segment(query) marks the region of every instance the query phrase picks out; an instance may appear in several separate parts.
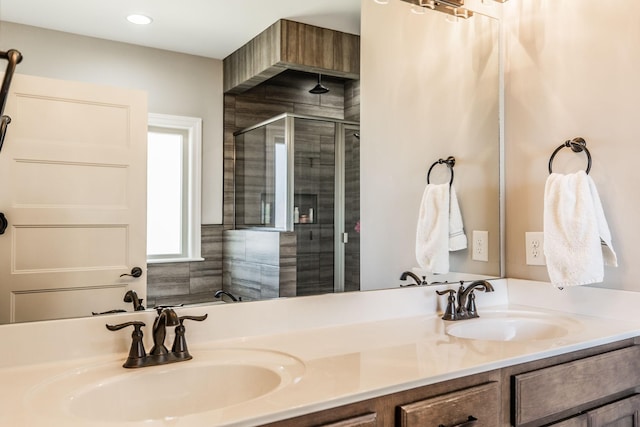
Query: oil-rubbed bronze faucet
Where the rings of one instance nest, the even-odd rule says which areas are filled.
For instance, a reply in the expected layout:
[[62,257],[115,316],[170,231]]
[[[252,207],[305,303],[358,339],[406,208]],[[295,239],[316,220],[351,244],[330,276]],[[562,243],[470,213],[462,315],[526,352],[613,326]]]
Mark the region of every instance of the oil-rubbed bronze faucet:
[[476,306],[474,290],[476,289],[487,292],[494,292],[493,286],[487,280],[478,280],[471,283],[468,287],[464,288],[464,281],[460,281],[460,286],[456,294],[456,290],[450,289],[435,292],[439,295],[449,294],[446,310],[442,317],[443,320],[461,320],[475,318],[479,317]]
[[[132,325],[134,328],[132,335],[132,342],[129,355],[123,366],[126,368],[135,368],[160,365],[193,359],[188,351],[185,336],[185,328],[183,324],[183,320],[189,320],[202,321],[207,318],[207,314],[200,316],[185,316],[179,317],[172,308],[164,306],[158,306],[156,309],[158,313],[153,326],[153,339],[154,345],[148,355],[144,348],[142,327],[146,325],[140,321],[133,321],[115,325],[106,325],[107,329],[111,331],[116,331]],[[176,326],[175,331],[175,338],[171,352],[165,347],[166,330],[166,326]]]
[[128,303],[132,303],[134,311],[144,311],[145,307],[142,305],[143,299],[138,298],[138,297],[137,293],[133,290],[128,290],[125,294],[123,301]]
[[407,280],[407,277],[411,277],[414,281],[416,283],[404,284],[400,285],[401,287],[410,286],[414,286],[427,285],[426,277],[424,276],[423,275],[422,279],[416,275],[416,274],[410,271],[406,271],[401,274],[400,279],[400,280],[405,281]]
[[222,290],[219,290],[215,292],[214,297],[217,299],[222,299],[222,296],[225,295],[230,298],[233,302],[237,302],[242,301],[242,297],[236,297],[232,294],[226,291]]

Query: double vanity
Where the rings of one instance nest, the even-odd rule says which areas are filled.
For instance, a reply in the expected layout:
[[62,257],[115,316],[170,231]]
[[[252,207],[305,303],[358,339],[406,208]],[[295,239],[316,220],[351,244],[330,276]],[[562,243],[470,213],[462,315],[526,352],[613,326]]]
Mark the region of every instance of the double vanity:
[[[121,315],[0,326],[0,338],[4,352],[0,353],[0,425],[13,427],[170,426],[350,426],[429,425],[450,427],[543,426],[605,426],[623,417],[637,417],[638,399],[634,389],[640,385],[640,349],[634,338],[640,335],[640,321],[628,316],[640,296],[629,292],[590,288],[555,289],[544,283],[506,279],[491,281],[494,292],[479,292],[475,300],[480,317],[461,321],[442,321],[448,298],[435,294],[447,286],[422,286],[389,290],[174,309],[180,317],[209,315],[206,321],[184,324],[192,360],[131,369],[123,368],[133,338],[125,331],[109,332],[104,325],[140,321],[151,326],[158,315],[152,310]],[[143,327],[145,347],[152,348],[152,334]],[[166,345],[174,341],[173,328],[167,327]]]

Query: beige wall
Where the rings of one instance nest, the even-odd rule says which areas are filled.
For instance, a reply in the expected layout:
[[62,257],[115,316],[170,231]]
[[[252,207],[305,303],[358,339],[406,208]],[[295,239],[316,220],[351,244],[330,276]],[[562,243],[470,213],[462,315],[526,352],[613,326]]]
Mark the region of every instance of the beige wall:
[[[640,2],[623,0],[512,0],[505,4],[506,48],[505,92],[506,202],[506,272],[509,277],[548,280],[546,268],[525,265],[524,232],[542,230],[543,196],[549,158],[554,149],[566,140],[578,136],[585,138],[593,158],[591,175],[596,182],[613,237],[613,245],[618,255],[619,268],[605,267],[605,281],[602,287],[639,290],[640,262],[638,215],[640,200],[638,193],[640,162],[640,124],[638,105],[640,97],[640,44]],[[554,172],[572,172],[586,165],[585,156],[564,149],[554,162]]]
[[396,286],[401,272],[416,267],[415,238],[419,206],[426,182],[427,171],[433,162],[451,155],[456,157],[455,184],[469,242],[472,230],[489,230],[489,263],[471,261],[471,250],[451,254],[451,271],[493,275],[499,274],[499,201],[498,196],[499,168],[498,61],[497,22],[481,17],[457,23],[448,22],[444,14],[428,11],[423,15],[412,14],[409,3],[393,1],[386,5],[380,5],[371,0],[363,0],[362,6],[361,51],[361,210],[362,290]]
[[[203,177],[202,220],[204,224],[222,224],[222,142],[223,134],[222,61],[218,60],[132,45],[9,23],[3,21],[0,27],[0,50],[17,49],[23,53],[25,59],[16,68],[17,73],[35,75],[46,77],[134,88],[148,91],[149,112],[199,117],[203,118]],[[5,64],[0,64],[3,72]]]

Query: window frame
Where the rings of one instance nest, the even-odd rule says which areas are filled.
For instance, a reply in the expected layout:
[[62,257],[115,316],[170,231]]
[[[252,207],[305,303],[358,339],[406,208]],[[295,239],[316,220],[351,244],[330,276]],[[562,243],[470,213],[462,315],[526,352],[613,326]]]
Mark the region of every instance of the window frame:
[[187,133],[186,148],[186,162],[187,170],[182,173],[187,182],[187,190],[182,199],[184,212],[184,205],[186,202],[186,213],[183,219],[187,221],[186,228],[186,243],[182,253],[178,256],[158,255],[147,255],[147,264],[204,261],[201,255],[201,187],[202,165],[202,118],[153,113],[148,113],[147,134],[151,128],[163,128],[183,131]]

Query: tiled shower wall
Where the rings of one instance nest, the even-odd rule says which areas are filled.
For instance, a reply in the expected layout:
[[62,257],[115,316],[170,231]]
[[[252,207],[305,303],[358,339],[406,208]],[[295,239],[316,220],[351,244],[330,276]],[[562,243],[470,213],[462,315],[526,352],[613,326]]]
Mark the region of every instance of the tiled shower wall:
[[147,306],[187,304],[215,301],[214,295],[215,291],[222,288],[223,252],[222,235],[224,226],[218,225],[203,225],[201,229],[202,238],[201,249],[201,255],[205,260],[197,262],[147,264],[147,300],[143,303]]
[[[233,132],[286,112],[329,117],[354,121],[359,121],[359,81],[347,81],[323,76],[323,84],[330,89],[329,93],[321,95],[309,94],[308,90],[315,85],[317,77],[311,74],[289,70],[246,92],[238,95],[225,94],[224,134],[224,225],[203,225],[202,230],[202,255],[206,261],[186,263],[148,264],[148,286],[147,305],[208,302],[213,300],[215,291],[223,288],[223,269],[231,269],[230,263],[223,266],[223,231],[233,229]],[[346,290],[354,290],[358,288],[357,278],[359,274],[359,250],[347,252]],[[287,236],[281,242],[280,250],[282,274],[279,280],[286,284],[290,282],[292,258],[288,254],[293,250]],[[352,179],[355,173],[347,171],[350,186],[359,188],[359,181]],[[287,297],[292,291],[289,285],[285,286]],[[358,195],[360,191],[348,191]]]
[[[331,90],[327,94],[315,95],[308,92],[317,82],[317,75],[289,70],[244,93],[237,95],[225,94],[225,188],[224,215],[225,227],[233,228],[233,132],[251,126],[285,112],[359,121],[359,82],[327,77],[323,77],[323,84]],[[295,295],[305,295],[332,291],[333,263],[333,222],[331,217],[331,225],[307,224],[297,226],[296,234],[297,240],[297,282]],[[345,275],[347,279],[346,290],[357,290],[359,286],[359,249],[346,252],[349,259],[357,259],[356,263],[350,262]],[[332,213],[333,207],[333,187],[328,197],[332,200],[326,209]],[[359,181],[350,182],[350,186],[354,187],[359,199]],[[225,276],[225,290],[235,279]],[[320,196],[326,192],[320,187],[312,191]],[[225,275],[228,268],[232,268],[232,264],[225,264]],[[296,143],[302,146],[302,141],[297,136]],[[302,177],[296,172],[297,183]],[[347,171],[348,175],[353,176],[353,171]],[[288,280],[282,277],[283,283]]]
[[227,230],[223,233],[224,249],[224,277],[223,282],[225,290],[245,301],[282,297],[296,296],[296,241],[294,233],[250,230]]

